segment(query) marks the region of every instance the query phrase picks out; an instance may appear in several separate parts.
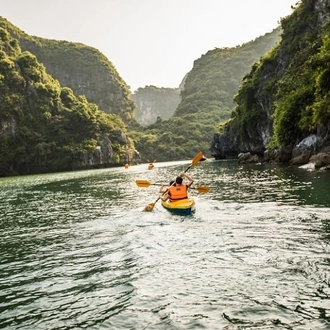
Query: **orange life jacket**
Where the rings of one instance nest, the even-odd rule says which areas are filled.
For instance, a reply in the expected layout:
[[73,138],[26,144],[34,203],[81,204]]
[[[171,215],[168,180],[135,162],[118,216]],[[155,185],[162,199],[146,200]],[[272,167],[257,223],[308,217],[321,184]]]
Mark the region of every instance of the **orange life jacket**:
[[171,201],[176,200],[188,198],[187,193],[188,188],[186,185],[183,185],[179,186],[171,186],[168,191],[169,196],[170,194],[170,199]]

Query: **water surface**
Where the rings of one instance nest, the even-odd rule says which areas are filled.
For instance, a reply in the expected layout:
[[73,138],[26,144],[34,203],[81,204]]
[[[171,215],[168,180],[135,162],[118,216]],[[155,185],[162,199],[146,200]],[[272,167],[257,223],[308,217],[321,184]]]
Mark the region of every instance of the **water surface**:
[[154,170],[147,170],[147,164],[118,168],[6,178],[0,179],[0,329],[212,329],[238,330],[245,329],[270,329],[319,330],[330,329],[330,183],[330,172],[315,172],[272,165],[239,165],[234,161],[205,161],[191,168],[189,172],[195,180],[194,186],[205,185],[212,187],[206,195],[191,189],[190,194],[196,201],[196,213],[191,216],[176,216],[169,213],[157,202],[153,212],[143,212],[144,207],[157,199],[159,186],[153,184],[148,188],[138,188],[134,180],[146,179],[155,184],[166,183],[190,165],[189,161],[156,163]]

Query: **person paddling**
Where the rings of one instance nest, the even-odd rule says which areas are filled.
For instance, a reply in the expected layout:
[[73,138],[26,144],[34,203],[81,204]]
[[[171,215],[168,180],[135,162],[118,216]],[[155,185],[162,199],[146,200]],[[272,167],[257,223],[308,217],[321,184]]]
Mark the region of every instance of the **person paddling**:
[[162,194],[166,192],[166,190],[170,188],[171,186],[175,184],[175,180],[171,180],[169,183],[169,185],[167,188],[166,185],[162,184],[159,190],[159,193],[163,193]]
[[[172,201],[189,198],[188,197],[188,189],[192,184],[194,181],[191,176],[186,173],[182,173],[177,177],[175,181],[175,185],[170,186],[165,194],[160,197],[163,201],[167,201],[169,198],[171,202]],[[183,177],[184,177],[188,180],[188,184],[184,184],[183,181]]]

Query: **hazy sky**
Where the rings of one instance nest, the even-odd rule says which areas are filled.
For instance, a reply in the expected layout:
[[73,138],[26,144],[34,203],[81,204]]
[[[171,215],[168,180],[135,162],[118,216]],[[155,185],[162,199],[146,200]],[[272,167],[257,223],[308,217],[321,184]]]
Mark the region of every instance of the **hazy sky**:
[[299,0],[87,0],[1,0],[0,14],[12,23],[28,34],[51,39],[79,42],[97,48],[112,62],[119,74],[131,88],[132,93],[139,87],[154,85],[158,87],[178,87],[183,78],[191,69],[195,60],[213,48],[233,47],[255,39],[277,27],[280,19],[292,13],[292,8]]

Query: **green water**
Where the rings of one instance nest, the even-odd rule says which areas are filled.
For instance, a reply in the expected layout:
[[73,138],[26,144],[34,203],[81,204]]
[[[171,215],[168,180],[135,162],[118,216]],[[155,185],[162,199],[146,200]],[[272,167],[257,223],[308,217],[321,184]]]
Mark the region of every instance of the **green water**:
[[144,207],[157,199],[159,186],[138,188],[134,180],[145,179],[153,183],[166,183],[189,166],[189,161],[157,163],[153,170],[147,170],[147,164],[130,167],[7,178],[0,178],[0,329],[251,329],[330,329],[330,208],[330,172],[309,172],[305,170],[271,165],[239,165],[234,161],[208,161],[200,163],[188,170],[195,180],[195,186],[206,185],[211,187],[208,194],[200,194],[195,190],[189,191],[196,203],[196,213],[191,216],[176,216],[169,213],[157,202],[153,212],[143,212]]

